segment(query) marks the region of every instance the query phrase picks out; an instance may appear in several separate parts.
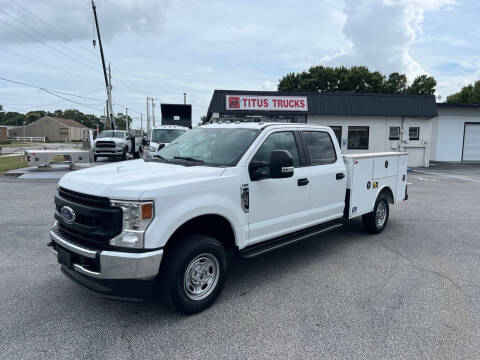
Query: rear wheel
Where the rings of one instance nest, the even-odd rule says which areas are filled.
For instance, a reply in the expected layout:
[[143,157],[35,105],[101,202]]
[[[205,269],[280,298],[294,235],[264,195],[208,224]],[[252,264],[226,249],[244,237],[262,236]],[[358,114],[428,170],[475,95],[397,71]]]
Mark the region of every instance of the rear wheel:
[[191,235],[184,238],[167,250],[165,263],[162,269],[161,279],[163,289],[162,291],[167,304],[178,311],[187,314],[193,314],[203,311],[215,302],[223,287],[225,279],[226,261],[225,253],[223,245],[218,241],[212,237],[201,235]]
[[389,205],[386,197],[382,194],[380,194],[377,199],[374,207],[373,212],[363,215],[362,220],[365,229],[369,232],[373,234],[377,234],[382,232],[385,228],[388,222],[389,214]]
[[98,158],[98,156],[96,155],[94,155],[94,162],[96,162]]

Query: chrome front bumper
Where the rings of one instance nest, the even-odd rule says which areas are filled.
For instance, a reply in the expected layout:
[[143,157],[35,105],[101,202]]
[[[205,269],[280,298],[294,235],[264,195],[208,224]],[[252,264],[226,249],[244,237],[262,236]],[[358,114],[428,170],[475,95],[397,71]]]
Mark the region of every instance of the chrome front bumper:
[[[138,253],[110,251],[97,251],[81,247],[66,240],[52,230],[50,232],[51,240],[59,246],[68,251],[90,259],[98,259],[100,266],[100,272],[91,271],[84,266],[74,263],[71,265],[73,270],[85,276],[96,279],[137,280],[150,280],[158,275],[163,254],[163,249],[153,251]],[[57,254],[55,249],[53,253]]]

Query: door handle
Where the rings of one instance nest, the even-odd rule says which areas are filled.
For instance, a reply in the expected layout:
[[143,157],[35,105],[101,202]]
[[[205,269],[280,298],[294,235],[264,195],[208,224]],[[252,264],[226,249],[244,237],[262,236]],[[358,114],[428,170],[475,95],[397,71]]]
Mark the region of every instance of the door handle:
[[297,181],[298,186],[304,186],[308,184],[309,182],[308,178],[301,178],[303,179],[298,179],[298,183]]
[[337,173],[336,175],[336,179],[339,180],[343,179],[345,176],[345,174],[343,173]]

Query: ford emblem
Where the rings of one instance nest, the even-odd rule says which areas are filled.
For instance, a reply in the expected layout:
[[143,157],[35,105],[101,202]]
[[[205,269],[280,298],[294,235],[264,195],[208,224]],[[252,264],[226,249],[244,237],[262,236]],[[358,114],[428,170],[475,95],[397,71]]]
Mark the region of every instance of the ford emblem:
[[63,206],[60,211],[61,215],[62,218],[65,222],[70,224],[74,222],[76,218],[76,215],[73,209],[68,206]]

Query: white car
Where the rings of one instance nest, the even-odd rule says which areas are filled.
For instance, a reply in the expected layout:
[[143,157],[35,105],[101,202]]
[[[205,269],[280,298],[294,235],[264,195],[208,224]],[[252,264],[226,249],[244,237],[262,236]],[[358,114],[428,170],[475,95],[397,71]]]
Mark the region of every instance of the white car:
[[250,258],[339,227],[347,220],[361,216],[366,230],[374,234],[382,232],[387,225],[390,205],[407,199],[407,153],[367,153],[343,156],[332,128],[312,125],[289,124],[240,123],[236,124],[212,124],[195,128],[150,158],[90,168],[69,173],[60,180],[55,202],[55,222],[50,234],[51,242],[62,271],[71,279],[104,296],[116,298],[143,299],[157,285],[167,304],[184,313],[196,313],[210,306],[219,295],[225,281],[227,254]]
[[164,125],[162,126],[156,127],[151,131],[149,149],[147,153],[147,157],[152,157],[159,151],[178,137],[184,134],[191,129],[187,127],[174,125]]

